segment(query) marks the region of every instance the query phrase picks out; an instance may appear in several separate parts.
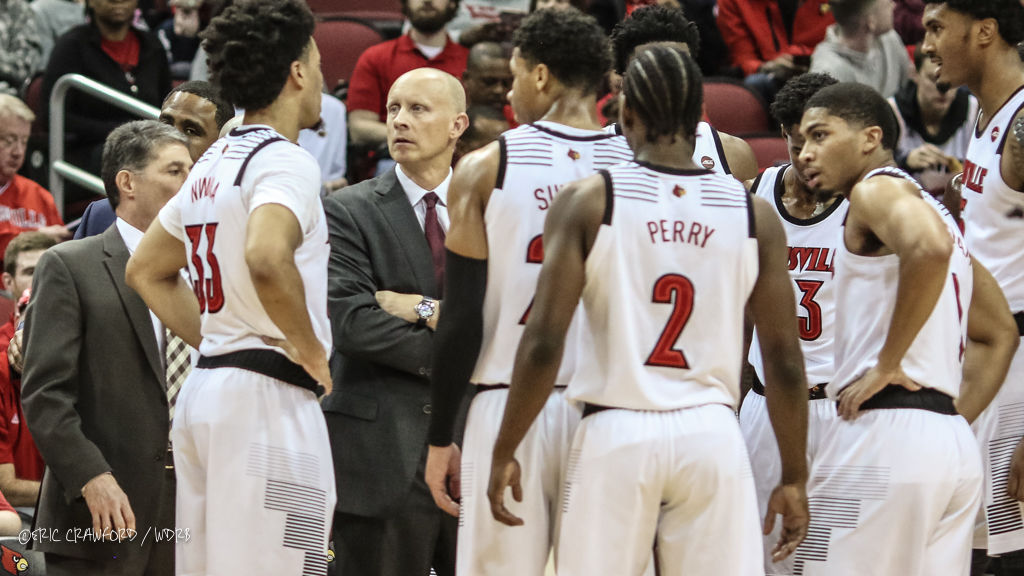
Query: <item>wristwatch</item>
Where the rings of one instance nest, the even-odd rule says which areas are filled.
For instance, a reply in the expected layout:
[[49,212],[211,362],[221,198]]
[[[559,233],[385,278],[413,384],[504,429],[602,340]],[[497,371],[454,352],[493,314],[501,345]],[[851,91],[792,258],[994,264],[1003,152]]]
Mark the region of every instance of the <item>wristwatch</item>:
[[426,325],[429,319],[433,317],[437,309],[437,301],[428,297],[424,297],[419,303],[414,306],[414,310],[418,317],[416,324],[421,327]]

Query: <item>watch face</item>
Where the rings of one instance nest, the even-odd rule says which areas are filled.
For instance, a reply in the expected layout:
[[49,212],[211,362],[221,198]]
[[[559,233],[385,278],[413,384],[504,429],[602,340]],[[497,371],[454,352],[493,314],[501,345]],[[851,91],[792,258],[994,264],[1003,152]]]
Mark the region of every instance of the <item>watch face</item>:
[[414,309],[419,316],[424,319],[429,318],[434,314],[435,308],[433,301],[423,300],[414,307]]

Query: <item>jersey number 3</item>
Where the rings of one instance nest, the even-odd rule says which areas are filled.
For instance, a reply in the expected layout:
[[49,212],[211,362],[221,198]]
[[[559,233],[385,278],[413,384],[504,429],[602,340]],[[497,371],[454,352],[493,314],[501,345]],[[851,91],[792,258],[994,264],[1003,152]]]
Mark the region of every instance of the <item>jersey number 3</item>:
[[[200,312],[216,313],[221,309],[224,303],[224,297],[220,270],[218,261],[213,251],[217,227],[217,223],[184,226],[191,246],[191,258],[195,273],[193,280],[193,289],[199,302]],[[205,235],[206,239],[206,251],[205,258],[199,252],[200,239]]]
[[691,281],[684,276],[676,274],[666,274],[658,279],[654,285],[652,299],[653,303],[668,304],[673,304],[673,309],[670,317],[646,363],[650,365],[663,367],[688,369],[689,365],[683,352],[674,347],[689,319],[693,308],[694,292],[694,287]]

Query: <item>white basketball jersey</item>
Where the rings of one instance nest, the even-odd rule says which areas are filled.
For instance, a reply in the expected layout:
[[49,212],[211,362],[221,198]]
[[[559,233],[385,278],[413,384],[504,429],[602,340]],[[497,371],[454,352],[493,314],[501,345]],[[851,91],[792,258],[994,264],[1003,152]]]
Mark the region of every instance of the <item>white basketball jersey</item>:
[[[597,170],[630,160],[634,156],[624,137],[597,131],[576,129],[549,122],[539,122],[532,125],[524,125],[503,134],[500,139],[501,165],[496,185],[485,211],[485,223],[488,241],[488,273],[484,307],[484,333],[481,351],[471,381],[478,384],[508,384],[511,380],[514,359],[535,291],[543,256],[542,232],[545,218],[559,189],[565,184],[594,174]],[[575,364],[572,346],[567,345],[556,384],[562,386],[567,384]],[[573,342],[576,326],[574,321],[568,341]]]
[[758,275],[758,250],[750,198],[738,180],[705,170],[672,170],[633,162],[608,169],[606,216],[586,261],[578,367],[567,392],[569,399],[605,406],[641,410],[671,410],[713,403],[738,406],[745,306]]
[[[726,158],[720,136],[717,130],[708,123],[703,121],[698,123],[697,127],[694,151],[692,157],[694,163],[707,169],[720,174],[728,175],[732,174]],[[605,132],[613,134],[622,134],[621,128],[616,122],[605,127]]]
[[270,128],[263,126],[244,126],[215,142],[195,165],[179,193],[166,204],[159,214],[160,222],[167,231],[184,243],[189,257],[188,271],[200,305],[202,342],[199,351],[207,357],[247,349],[270,349],[261,336],[280,339],[284,336],[268,316],[258,297],[245,260],[246,230],[250,214],[258,207],[267,204],[281,204],[295,215],[302,228],[303,241],[295,253],[295,263],[302,277],[307,309],[316,334],[328,354],[331,347],[331,334],[326,301],[329,248],[325,217],[319,197],[320,169],[311,155]]
[[[887,335],[896,301],[899,273],[899,258],[895,254],[873,257],[851,254],[844,242],[840,242],[835,265],[836,299],[836,335],[835,346],[836,376],[826,389],[830,397],[835,399],[839,391],[875,366]],[[956,398],[961,384],[963,355],[966,344],[967,313],[973,290],[973,270],[965,242],[956,223],[946,209],[920,188],[912,177],[897,168],[882,168],[868,173],[864,180],[877,176],[903,178],[917,185],[921,196],[941,217],[954,241],[954,246],[944,287],[936,306],[908,350],[901,363],[901,367],[906,375],[922,386],[934,389]]]
[[1003,180],[1000,167],[1006,139],[1011,136],[1013,118],[1024,105],[1024,88],[1020,88],[994,115],[985,115],[990,119],[986,128],[976,127],[968,151],[963,173],[962,198],[966,203],[963,212],[965,235],[970,251],[992,274],[1004,292],[1012,311],[1024,311],[1024,193],[1010,188]]
[[[789,252],[789,271],[796,299],[799,333],[809,387],[830,382],[835,374],[833,343],[834,339],[835,289],[833,262],[838,247],[842,240],[842,229],[849,203],[842,198],[820,214],[809,219],[798,219],[788,214],[783,207],[782,198],[785,191],[783,177],[789,165],[769,168],[755,181],[753,193],[769,202],[775,209],[786,233]],[[755,328],[748,358],[761,382],[765,382],[763,361]]]

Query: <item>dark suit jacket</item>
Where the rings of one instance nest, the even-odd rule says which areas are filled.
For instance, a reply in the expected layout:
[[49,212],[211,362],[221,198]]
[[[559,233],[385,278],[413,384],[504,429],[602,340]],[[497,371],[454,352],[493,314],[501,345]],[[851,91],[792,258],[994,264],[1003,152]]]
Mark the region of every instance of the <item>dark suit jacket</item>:
[[113,224],[116,220],[116,214],[110,204],[109,200],[105,198],[90,203],[86,208],[82,216],[74,235],[75,240],[99,234],[103,232]]
[[[175,488],[165,472],[169,423],[164,371],[150,315],[142,299],[125,284],[125,267],[130,254],[115,225],[101,235],[61,244],[46,251],[39,261],[33,277],[33,294],[24,329],[25,370],[23,376],[23,405],[30,431],[47,465],[34,527],[56,529],[60,541],[37,541],[36,550],[98,560],[148,551],[153,539],[151,534],[144,549],[140,544],[142,534],[149,527],[161,527],[156,518],[161,498],[173,498]],[[135,542],[119,544],[103,543],[75,544],[64,540],[68,529],[92,527],[91,516],[80,490],[91,478],[110,470],[129,498],[140,534]]]
[[426,434],[430,417],[430,373],[433,332],[388,314],[378,307],[374,294],[378,290],[437,296],[431,254],[412,207],[393,170],[378,177],[347,188],[326,199],[325,206],[332,249],[328,271],[328,299],[335,349],[332,359],[333,393],[322,402],[333,448],[339,512],[370,517],[382,517],[402,506],[403,499],[416,479],[417,467],[426,450]]

